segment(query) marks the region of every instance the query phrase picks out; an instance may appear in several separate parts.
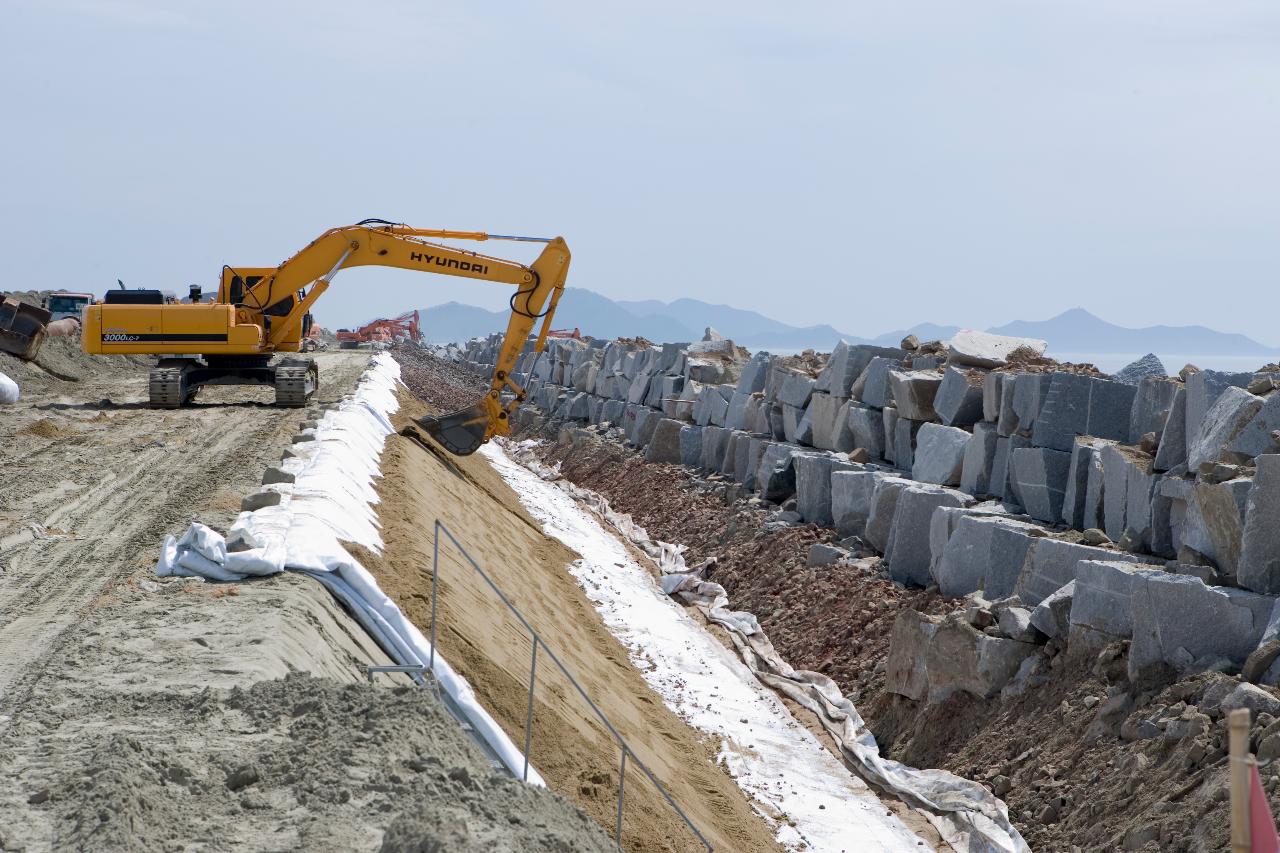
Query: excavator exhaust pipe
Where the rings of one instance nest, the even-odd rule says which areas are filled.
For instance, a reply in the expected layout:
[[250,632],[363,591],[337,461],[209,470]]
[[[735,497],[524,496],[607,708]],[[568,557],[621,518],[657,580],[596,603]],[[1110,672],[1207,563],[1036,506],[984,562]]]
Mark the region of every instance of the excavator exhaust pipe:
[[33,360],[45,336],[46,325],[50,322],[52,315],[48,310],[21,302],[11,298],[5,298],[0,304],[0,350],[14,355],[23,360]]
[[429,416],[417,419],[416,423],[453,455],[464,456],[474,453],[485,441],[489,419],[489,415],[483,401],[476,405],[437,417]]

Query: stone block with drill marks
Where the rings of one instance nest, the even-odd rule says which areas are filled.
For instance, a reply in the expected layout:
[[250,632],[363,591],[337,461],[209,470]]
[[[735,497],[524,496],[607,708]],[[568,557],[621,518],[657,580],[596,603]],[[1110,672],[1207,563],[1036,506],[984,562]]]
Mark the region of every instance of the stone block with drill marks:
[[891,524],[885,559],[892,579],[900,583],[927,586],[932,583],[931,568],[932,563],[929,534],[932,515],[939,507],[965,507],[973,502],[971,497],[960,491],[937,486],[913,485],[903,489],[898,496]]
[[961,369],[953,366],[946,369],[933,402],[933,407],[942,423],[949,426],[971,427],[977,422],[983,419],[984,412],[983,391],[986,372],[978,368]]
[[846,410],[850,441],[854,448],[864,448],[872,459],[885,458],[885,437],[884,414],[863,404],[851,401]]
[[891,394],[900,416],[923,422],[938,420],[934,404],[943,379],[941,375],[932,371],[912,371],[890,370],[888,376]]
[[917,436],[911,476],[918,481],[942,485],[959,485],[965,449],[971,434],[961,429],[927,422],[921,427]]
[[933,568],[934,579],[943,595],[958,597],[981,590],[990,601],[1012,595],[1029,552],[1043,531],[1028,523],[995,515],[962,514],[938,555]]
[[1037,520],[1055,524],[1060,519],[1071,460],[1071,454],[1042,447],[1019,448],[1013,452],[1011,460],[1017,491],[1026,513]]
[[1048,378],[1048,388],[1032,429],[1032,440],[1035,445],[1062,451],[1071,451],[1076,436],[1085,435],[1121,441],[1127,441],[1134,399],[1137,391],[1135,386],[1085,375],[1057,372]]
[[797,511],[805,521],[827,526],[833,525],[831,479],[834,471],[855,470],[857,466],[824,453],[797,453],[794,459],[796,487]]
[[995,423],[980,422],[973,425],[973,432],[965,446],[962,464],[960,488],[971,495],[983,495],[994,494],[991,489],[991,480],[997,445],[999,438]]
[[1167,377],[1145,377],[1137,383],[1137,389],[1131,411],[1127,443],[1136,444],[1140,442],[1144,434],[1153,432],[1159,435],[1163,433],[1176,395],[1181,388],[1181,383]]
[[1206,412],[1197,433],[1189,436],[1187,466],[1193,472],[1197,471],[1203,464],[1223,461],[1229,446],[1233,444],[1263,407],[1263,399],[1237,387],[1224,387],[1218,398]]
[[854,449],[853,438],[847,419],[847,399],[816,392],[812,397],[808,409],[808,413],[812,422],[812,443],[814,447],[830,451],[847,452]]
[[897,359],[882,357],[876,357],[870,361],[864,371],[864,375],[860,378],[861,388],[861,401],[867,405],[876,408],[884,408],[892,398],[889,387],[889,371],[899,369],[901,362]]

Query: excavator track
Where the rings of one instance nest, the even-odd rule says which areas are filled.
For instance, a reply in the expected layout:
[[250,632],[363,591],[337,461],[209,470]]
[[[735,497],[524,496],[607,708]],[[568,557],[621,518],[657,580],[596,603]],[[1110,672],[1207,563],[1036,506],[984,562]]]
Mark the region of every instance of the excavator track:
[[149,373],[149,404],[151,408],[175,409],[180,407],[195,393],[189,386],[188,375],[193,363],[186,359],[162,359]]
[[275,404],[280,407],[299,408],[304,407],[310,397],[318,389],[318,369],[314,360],[288,359],[275,367]]

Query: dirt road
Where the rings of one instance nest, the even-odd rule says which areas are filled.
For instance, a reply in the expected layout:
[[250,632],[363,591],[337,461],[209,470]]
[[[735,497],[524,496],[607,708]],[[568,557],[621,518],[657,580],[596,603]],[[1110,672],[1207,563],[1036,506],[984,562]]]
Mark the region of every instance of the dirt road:
[[[393,675],[367,685],[364,668],[388,659],[318,583],[292,572],[235,585],[155,577],[152,570],[163,538],[197,519],[224,530],[296,429],[303,412],[271,408],[266,389],[204,389],[199,405],[168,413],[145,408],[142,370],[122,363],[99,365],[71,355],[58,373],[81,378],[73,383],[25,366],[23,402],[0,410],[0,771],[0,850],[417,850],[440,844],[459,850],[609,850],[605,832],[560,797],[497,772],[431,694]],[[352,391],[368,352],[321,353],[321,403]]]
[[[238,513],[240,497],[252,490],[266,464],[274,462],[302,417],[302,411],[271,408],[271,390],[220,386],[202,389],[197,405],[174,411],[152,411],[146,404],[145,367],[129,373],[113,370],[77,383],[57,383],[48,391],[37,391],[0,413],[0,638],[0,712],[22,697],[48,656],[56,652],[61,634],[82,615],[84,608],[120,578],[153,565],[163,535],[180,531],[194,518],[222,527]],[[318,399],[332,402],[351,390],[368,353],[320,353],[322,381]]]

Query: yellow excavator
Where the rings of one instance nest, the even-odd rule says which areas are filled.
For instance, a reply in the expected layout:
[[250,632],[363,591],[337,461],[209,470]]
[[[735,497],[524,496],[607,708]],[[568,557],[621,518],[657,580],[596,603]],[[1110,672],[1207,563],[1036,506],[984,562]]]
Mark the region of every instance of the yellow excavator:
[[[474,406],[436,418],[422,418],[419,423],[450,452],[468,455],[493,436],[510,434],[510,416],[524,399],[524,391],[510,376],[536,320],[543,320],[534,348],[542,351],[569,270],[570,252],[562,237],[542,238],[418,228],[372,218],[352,225],[330,229],[278,267],[223,267],[215,300],[206,303],[193,285],[190,303],[174,303],[158,290],[110,290],[102,302],[84,308],[83,350],[91,355],[150,354],[160,356],[149,377],[150,406],[175,409],[191,400],[201,386],[213,384],[262,384],[274,386],[277,406],[303,407],[319,385],[315,360],[282,354],[299,353],[312,321],[309,311],[341,269],[375,264],[512,285],[511,316],[486,396]],[[546,244],[539,256],[528,265],[431,242],[440,239],[481,241],[504,240]],[[509,389],[514,396],[504,404],[503,393]]]

